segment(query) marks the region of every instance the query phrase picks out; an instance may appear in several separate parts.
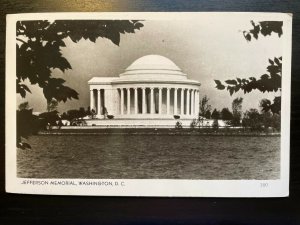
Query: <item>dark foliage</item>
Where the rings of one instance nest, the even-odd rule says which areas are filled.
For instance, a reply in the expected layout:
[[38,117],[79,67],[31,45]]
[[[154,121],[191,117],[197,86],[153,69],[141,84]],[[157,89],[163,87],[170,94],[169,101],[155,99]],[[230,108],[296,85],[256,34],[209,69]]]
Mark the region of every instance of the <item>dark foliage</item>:
[[205,113],[204,117],[207,119],[211,119],[211,111],[209,110]]
[[17,27],[17,91],[23,98],[30,89],[22,82],[28,78],[31,84],[35,84],[42,88],[45,97],[49,102],[53,99],[65,102],[69,99],[78,99],[78,93],[71,88],[64,85],[65,79],[51,77],[52,69],[58,69],[64,71],[72,68],[67,59],[62,56],[61,48],[66,46],[65,39],[69,37],[75,43],[83,39],[95,42],[99,37],[111,40],[114,44],[119,45],[121,34],[130,33],[134,33],[136,29],[139,29],[144,25],[138,21],[120,20],[86,20],[82,21],[70,20],[58,20],[51,22],[46,20],[42,21],[18,21],[16,25]]
[[24,108],[23,109],[17,110],[17,121],[16,119],[17,125],[17,147],[21,149],[31,148],[31,146],[27,143],[22,141],[22,138],[28,138],[29,135],[35,134],[39,131],[40,127],[40,122],[38,116],[33,115],[32,113],[32,109],[28,109]]
[[208,102],[209,102],[209,98],[206,95],[200,100],[199,105],[199,115],[202,116],[207,116],[209,111],[210,114],[211,106]]
[[182,123],[179,121],[177,121],[175,125],[175,129],[182,129],[183,127],[182,128]]
[[265,112],[259,113],[257,109],[251,109],[247,111],[244,114],[242,122],[242,126],[246,128],[249,128],[254,131],[262,131],[263,129],[267,130],[270,128],[274,129],[272,130],[280,131],[280,115],[269,112]]
[[[282,57],[274,57],[274,59],[269,59],[269,64],[267,67],[267,73],[260,76],[260,78],[251,77],[247,79],[235,78],[237,79],[226,80],[224,85],[220,80],[215,80],[216,86],[217,89],[222,90],[226,89],[232,96],[232,94],[241,90],[246,94],[254,90],[258,90],[262,92],[274,92],[281,91],[282,64]],[[251,37],[258,39],[259,34],[262,34],[264,36],[270,35],[273,33],[277,33],[279,37],[282,35],[282,29],[283,21],[262,21],[256,24],[252,21],[251,22],[253,29],[243,32],[244,36],[247,41],[251,41]],[[264,105],[264,111],[270,110],[274,113],[280,114],[281,98],[282,97],[278,96],[273,101],[273,103],[269,102]]]
[[281,21],[262,21],[257,23],[256,25],[254,21],[251,21],[251,23],[253,27],[254,28],[248,31],[243,31],[243,34],[245,38],[247,41],[251,41],[251,39],[252,37],[256,39],[258,39],[259,34],[262,34],[263,36],[267,36],[272,34],[273,32],[278,34],[279,38],[282,34],[282,28],[283,22]]
[[57,125],[57,121],[61,120],[60,119],[59,114],[58,116],[58,111],[54,110],[55,111],[46,112],[42,113],[38,116],[39,118],[42,122],[43,128],[46,129],[48,125],[49,126],[55,126]]
[[253,130],[261,130],[262,128],[262,120],[261,116],[258,111],[257,109],[250,109],[250,110],[245,112],[242,122],[243,127],[249,127]]
[[254,77],[250,77],[249,79],[242,79],[238,78],[230,80],[226,80],[225,82],[227,86],[223,85],[220,80],[215,80],[216,86],[219,90],[224,90],[225,88],[229,91],[230,95],[241,90],[243,90],[245,94],[250,92],[254,90],[258,90],[264,93],[265,92],[275,92],[279,90],[281,90],[281,84],[282,62],[282,58],[280,57],[278,58],[274,58],[274,60],[269,59],[269,61],[270,65],[266,68],[269,73],[270,74],[263,74],[258,80]]
[[233,119],[233,115],[231,111],[227,108],[223,108],[221,111],[221,118],[224,120],[232,120]]
[[175,118],[173,119],[180,119],[180,117],[181,116],[177,115],[172,116]]
[[[57,68],[63,72],[72,68],[67,59],[62,56],[61,48],[66,46],[65,41],[67,37],[76,43],[82,39],[89,40],[95,43],[98,38],[107,38],[115,44],[119,46],[121,34],[133,33],[144,25],[136,20],[86,20],[81,21],[73,20],[57,20],[52,22],[45,20],[39,20],[37,21],[18,21],[16,25],[17,46],[16,47],[17,75],[16,84],[17,86],[16,90],[24,99],[27,92],[31,93],[30,89],[23,83],[26,79],[33,85],[37,85],[43,89],[43,93],[46,99],[48,104],[52,101],[63,102],[73,99],[78,99],[78,93],[73,89],[65,85],[65,80],[61,78],[56,78],[52,77],[52,71]],[[36,127],[30,123],[37,119],[32,115],[32,110],[23,110],[17,112],[18,119],[17,132],[17,146],[21,148],[31,147],[26,143],[22,143],[21,139],[26,137],[34,132]],[[52,112],[40,114],[40,120],[47,124],[53,124],[57,116],[56,106],[50,108]],[[92,111],[90,115],[94,115]]]
[[220,119],[220,112],[216,109],[214,109],[211,115],[211,118],[214,119]]
[[112,115],[107,115],[108,120],[109,119],[113,119],[115,117]]
[[57,109],[58,103],[55,99],[53,99],[47,102],[47,110],[48,112],[53,111]]
[[61,118],[69,121],[73,121],[73,120],[85,117],[88,113],[81,109],[77,110],[78,109],[71,109],[73,110],[68,110],[68,111],[63,113],[61,117]]
[[231,123],[232,126],[239,126],[241,124],[240,120],[241,122],[242,112],[242,108],[243,98],[235,98],[232,103],[232,111],[233,117]]
[[72,126],[81,126],[86,125],[86,123],[83,118],[87,116],[90,116],[91,114],[90,108],[89,107],[86,111],[83,107],[80,107],[78,110],[76,109],[69,110],[61,115],[61,119],[64,120],[68,120]]
[[268,99],[264,99],[260,102],[260,106],[264,112],[266,112],[271,111],[271,112],[279,114],[279,113],[281,109],[281,97],[275,97],[273,101],[273,103],[269,100]]

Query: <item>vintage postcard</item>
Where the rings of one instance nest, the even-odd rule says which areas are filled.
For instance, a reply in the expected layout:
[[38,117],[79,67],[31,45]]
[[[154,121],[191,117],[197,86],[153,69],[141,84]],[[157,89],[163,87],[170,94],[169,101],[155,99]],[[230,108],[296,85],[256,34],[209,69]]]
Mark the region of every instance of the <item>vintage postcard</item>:
[[6,50],[6,191],[13,193],[67,195],[134,196],[222,197],[286,197],[289,193],[290,90],[291,74],[291,53],[292,15],[287,13],[154,13],[44,13],[7,15]]

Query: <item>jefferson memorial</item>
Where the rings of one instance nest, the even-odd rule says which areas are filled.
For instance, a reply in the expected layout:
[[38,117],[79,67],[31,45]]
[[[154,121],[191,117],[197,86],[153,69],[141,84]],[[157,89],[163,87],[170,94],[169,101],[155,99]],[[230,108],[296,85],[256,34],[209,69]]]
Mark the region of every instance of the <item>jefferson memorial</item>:
[[184,127],[189,127],[192,120],[197,117],[199,110],[199,102],[200,98],[199,93],[200,84],[198,81],[189,79],[174,62],[167,58],[159,55],[146,55],[136,60],[118,77],[94,77],[88,81],[90,92],[90,108],[96,112],[95,118],[86,120],[88,125],[107,127],[130,127],[143,128],[147,127],[162,128],[174,128],[177,120],[181,122]]

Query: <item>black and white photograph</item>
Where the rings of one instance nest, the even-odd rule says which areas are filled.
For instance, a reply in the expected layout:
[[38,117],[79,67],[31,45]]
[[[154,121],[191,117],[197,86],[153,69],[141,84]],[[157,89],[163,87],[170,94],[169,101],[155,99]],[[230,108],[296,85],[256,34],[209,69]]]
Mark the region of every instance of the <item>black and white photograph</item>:
[[289,167],[290,79],[291,57],[291,15],[281,13],[56,13],[11,15],[7,15],[6,58],[6,134],[6,191],[16,193],[78,195],[153,196],[270,197],[288,196]]

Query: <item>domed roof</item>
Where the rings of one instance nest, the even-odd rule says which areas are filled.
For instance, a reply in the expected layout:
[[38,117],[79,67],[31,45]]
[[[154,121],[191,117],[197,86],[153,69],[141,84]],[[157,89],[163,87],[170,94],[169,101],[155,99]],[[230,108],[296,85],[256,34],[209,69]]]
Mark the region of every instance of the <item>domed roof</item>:
[[169,59],[163,56],[157,55],[146,55],[136,60],[126,69],[124,73],[120,74],[121,79],[152,79],[150,78],[162,80],[169,79],[187,79],[186,74],[182,73],[181,69],[173,62]]
[[151,70],[155,69],[170,70],[180,71],[180,70],[176,64],[169,59],[163,56],[157,55],[146,55],[134,61],[126,70],[126,71],[131,70]]

